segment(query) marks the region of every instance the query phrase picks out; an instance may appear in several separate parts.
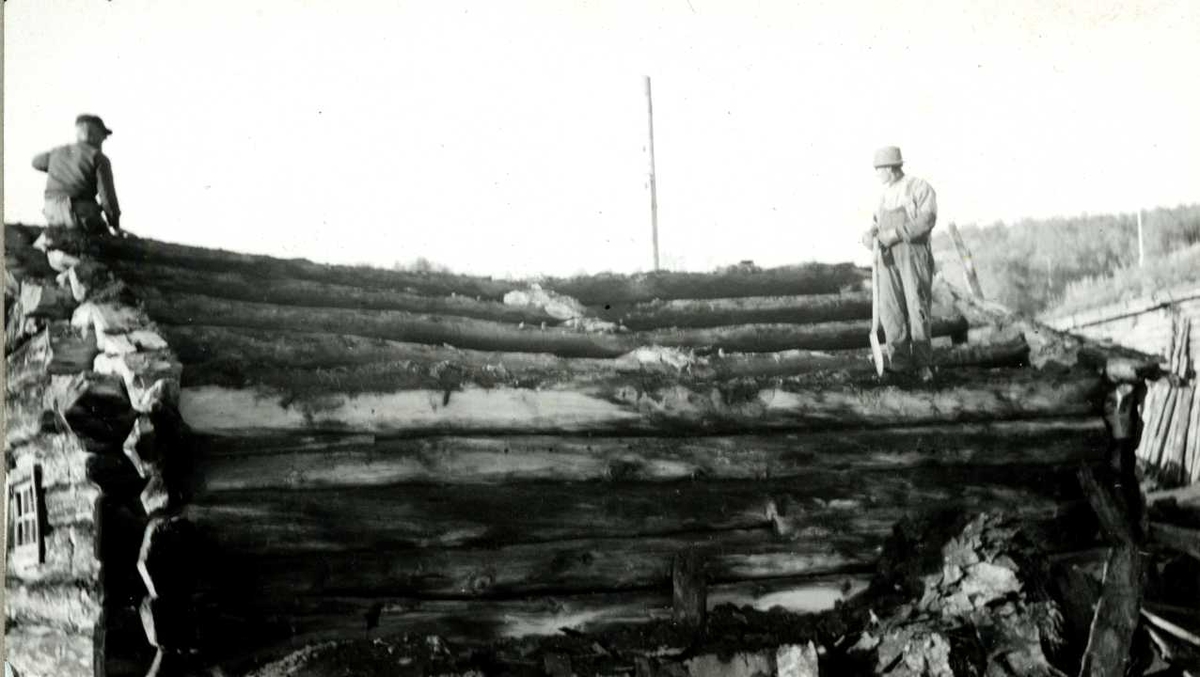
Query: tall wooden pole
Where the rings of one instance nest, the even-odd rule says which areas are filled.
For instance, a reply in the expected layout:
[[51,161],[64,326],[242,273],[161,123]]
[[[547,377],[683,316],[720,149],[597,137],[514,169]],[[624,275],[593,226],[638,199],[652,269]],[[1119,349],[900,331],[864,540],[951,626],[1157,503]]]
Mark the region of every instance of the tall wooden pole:
[[644,76],[644,87],[648,111],[649,153],[649,179],[653,253],[654,271],[660,270],[659,259],[656,182],[653,115],[653,109],[651,89],[651,81],[649,76]]

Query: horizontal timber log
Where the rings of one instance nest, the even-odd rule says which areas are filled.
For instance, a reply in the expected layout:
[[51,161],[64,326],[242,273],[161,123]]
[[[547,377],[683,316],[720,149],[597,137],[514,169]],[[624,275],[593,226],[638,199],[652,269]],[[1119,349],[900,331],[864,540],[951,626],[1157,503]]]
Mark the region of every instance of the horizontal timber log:
[[[615,357],[647,345],[743,352],[769,352],[792,349],[835,349],[867,347],[870,321],[864,320],[807,324],[769,324],[699,329],[664,330],[630,333],[592,333],[555,327],[544,329],[463,317],[405,312],[335,308],[306,308],[220,299],[197,294],[160,294],[142,290],[148,314],[158,323],[172,325],[203,324],[272,330],[321,331],[436,345],[447,344],[466,349],[521,352],[543,352],[569,357]],[[957,315],[933,318],[934,336],[962,334],[968,330],[966,320]]]
[[[669,585],[660,590],[548,597],[526,600],[497,601],[459,600],[421,601],[402,598],[377,599],[348,597],[299,599],[287,606],[273,609],[202,609],[199,623],[205,636],[203,653],[229,669],[239,669],[248,659],[258,663],[314,642],[402,634],[435,634],[459,646],[472,646],[503,638],[561,634],[563,628],[581,632],[597,632],[613,627],[671,618],[671,595]],[[708,593],[709,608],[720,605],[751,606],[764,611],[777,606],[796,613],[823,611],[865,589],[867,578],[861,574],[816,578],[789,578],[712,586]],[[366,619],[378,613],[378,621],[369,628]]]
[[836,533],[886,533],[898,519],[911,512],[954,507],[1023,509],[1039,515],[1058,511],[1062,505],[1080,497],[1073,470],[1043,466],[986,467],[982,468],[921,468],[902,471],[816,470],[799,483],[793,479],[729,481],[538,483],[463,486],[417,485],[306,490],[252,490],[197,496],[182,514],[220,549],[234,553],[271,553],[324,552],[384,548],[461,546],[554,541],[566,539],[653,536],[689,531],[770,528],[788,536],[828,537]]
[[685,383],[645,374],[536,388],[481,388],[470,386],[457,391],[451,381],[443,389],[362,392],[377,385],[362,381],[317,380],[289,390],[264,387],[238,389],[215,386],[184,387],[180,399],[180,413],[194,431],[204,433],[271,433],[320,430],[373,433],[564,433],[705,432],[903,425],[1097,414],[1104,380],[1093,373],[988,372],[965,369],[942,375],[933,387],[900,387],[877,384],[823,384],[804,378]]
[[77,633],[51,627],[22,625],[9,628],[5,632],[6,659],[21,677],[92,677],[103,672],[96,671],[103,668],[103,642],[95,632]]
[[[128,262],[120,262],[114,267],[122,280],[140,290],[148,288],[162,294],[200,294],[223,299],[294,306],[388,310],[447,315],[510,323],[557,324],[559,320],[537,307],[507,305],[497,300],[478,300],[473,296],[428,295],[416,291],[355,286],[292,278],[270,277],[247,272],[227,271],[207,271],[182,267]],[[519,289],[519,283],[511,283],[511,289]]]
[[6,586],[5,608],[8,620],[20,625],[42,625],[72,632],[86,633],[95,629],[101,620],[101,594],[96,584],[28,585],[15,580],[8,580]]
[[758,323],[776,323],[801,324],[869,318],[871,313],[871,297],[869,292],[856,291],[844,293],[784,296],[700,299],[655,300],[642,303],[593,307],[589,309],[602,319],[620,323],[631,329],[642,330],[676,327],[706,327]]
[[203,567],[201,587],[204,599],[281,601],[308,595],[357,596],[410,596],[416,598],[509,598],[526,595],[576,593],[647,588],[670,585],[672,556],[685,548],[694,548],[705,556],[708,580],[714,583],[797,575],[868,570],[887,532],[855,533],[794,542],[763,529],[624,539],[586,539],[474,549],[371,550],[309,555],[243,558],[222,554],[214,564]]
[[869,276],[865,270],[849,264],[827,264],[812,263],[752,271],[737,270],[703,273],[675,272],[659,272],[624,275],[605,274],[564,279],[550,279],[541,283],[543,287],[571,297],[588,306],[620,305],[653,301],[657,299],[704,299],[821,294],[834,294],[849,289],[861,291]]
[[687,437],[443,437],[404,439],[279,438],[275,439],[203,438],[194,440],[195,465],[193,490],[196,494],[258,488],[309,488],[343,486],[367,486],[419,482],[454,483],[496,483],[516,481],[671,480],[692,478],[747,479],[805,476],[815,470],[836,468],[875,469],[961,465],[1059,464],[1102,461],[1107,447],[1107,432],[1099,417],[1081,418],[854,430],[795,434]]
[[[319,264],[300,259],[289,260],[141,239],[107,239],[83,243],[84,249],[101,260],[177,266],[199,271],[239,272],[253,278],[293,278],[333,284],[396,290],[411,290],[417,293],[447,296],[453,294],[499,300],[509,291],[523,287],[523,282],[441,273],[424,273],[386,270],[363,267]],[[837,293],[845,288],[862,286],[867,277],[864,270],[849,264],[828,264],[812,263],[755,271],[734,270],[711,273],[675,273],[665,272],[631,275],[601,275],[543,281],[543,287],[574,297],[589,306],[678,298],[710,298]]]
[[[185,366],[183,386],[217,385],[239,387],[255,383],[285,387],[296,372],[338,369],[351,381],[391,372],[409,374],[407,381],[440,388],[450,376],[458,382],[492,386],[500,384],[537,384],[581,377],[598,377],[642,371],[680,374],[680,367],[647,355],[645,360],[635,353],[616,358],[563,358],[543,353],[485,352],[328,333],[179,325],[163,327],[167,340]],[[874,369],[869,350],[825,352],[795,350],[771,353],[727,353],[721,356],[691,357],[680,378],[720,378],[782,376],[820,372],[843,372],[848,377],[870,376]],[[1006,367],[1024,365],[1029,349],[1019,335],[1000,337],[995,343],[935,348],[935,363],[939,369],[967,367]]]

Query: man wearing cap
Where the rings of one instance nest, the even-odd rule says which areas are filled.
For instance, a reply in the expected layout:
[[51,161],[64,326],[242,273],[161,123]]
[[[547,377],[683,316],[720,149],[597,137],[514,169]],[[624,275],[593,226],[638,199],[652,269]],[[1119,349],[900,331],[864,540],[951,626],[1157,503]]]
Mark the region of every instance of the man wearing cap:
[[884,187],[875,214],[873,227],[864,234],[863,244],[878,251],[880,320],[885,334],[891,372],[911,374],[924,383],[932,379],[931,306],[934,265],[930,241],[937,214],[936,193],[926,181],[905,174],[902,169],[903,160],[899,147],[889,146],[876,151],[874,160],[877,176]]
[[76,142],[58,147],[34,157],[33,168],[47,173],[44,210],[48,225],[78,228],[88,233],[106,233],[106,225],[115,233],[119,231],[120,211],[114,185],[110,160],[100,151],[104,140],[112,133],[98,116],[85,114],[75,118]]

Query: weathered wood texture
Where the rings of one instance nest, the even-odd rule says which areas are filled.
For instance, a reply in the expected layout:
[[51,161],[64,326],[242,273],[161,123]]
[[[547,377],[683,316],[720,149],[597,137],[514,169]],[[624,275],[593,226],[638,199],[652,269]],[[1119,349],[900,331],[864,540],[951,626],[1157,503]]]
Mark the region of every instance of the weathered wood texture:
[[[414,291],[329,283],[311,280],[270,277],[246,272],[198,270],[184,267],[140,263],[118,262],[115,268],[122,279],[140,290],[149,289],[164,296],[175,294],[201,294],[217,298],[289,306],[347,308],[382,311],[404,311],[413,313],[446,315],[515,324],[523,322],[536,325],[541,323],[556,324],[560,321],[538,307],[507,305],[498,300],[480,300],[472,296],[429,295]],[[518,283],[512,283],[511,289],[518,289]]]
[[538,595],[628,590],[670,586],[672,557],[681,549],[693,549],[706,557],[709,580],[714,583],[769,579],[783,576],[868,570],[886,532],[833,534],[817,539],[792,541],[764,528],[637,538],[582,539],[482,548],[446,548],[374,550],[254,557],[216,551],[200,570],[202,599],[254,602],[265,606],[305,595],[359,596],[409,596],[422,599],[452,598],[473,599],[512,598]]
[[[435,387],[449,380],[485,385],[535,383],[587,376],[598,377],[634,372],[686,373],[681,378],[703,379],[784,376],[820,372],[825,380],[840,372],[846,379],[868,377],[873,373],[869,350],[825,352],[798,350],[767,353],[730,353],[702,356],[639,350],[616,358],[563,358],[544,353],[490,352],[408,343],[343,334],[179,325],[163,327],[165,336],[186,367],[182,376],[182,386],[217,385],[239,387],[255,384],[287,386],[291,372],[339,369],[348,375],[407,370],[415,376],[424,374],[426,386]],[[939,369],[970,367],[1013,367],[1026,365],[1029,349],[1019,334],[1005,334],[986,344],[935,348],[935,363]]]
[[[711,328],[665,329],[627,333],[599,333],[553,327],[520,326],[463,317],[384,310],[362,310],[339,308],[306,308],[220,299],[197,294],[159,295],[143,289],[147,311],[155,321],[170,325],[202,324],[275,330],[320,331],[435,345],[447,344],[466,349],[521,352],[543,352],[570,357],[616,357],[640,347],[654,345],[683,348],[748,352],[771,352],[792,349],[831,349],[866,348],[869,319],[813,324],[755,324]],[[960,316],[934,317],[933,328],[934,337],[967,333],[967,321]]]
[[90,633],[74,633],[50,627],[22,625],[8,628],[5,637],[7,653],[6,660],[11,663],[21,677],[92,677],[102,673],[103,663],[102,658],[103,644]]
[[62,432],[63,425],[78,434],[99,441],[119,442],[123,440],[132,424],[134,414],[130,409],[124,386],[119,377],[88,372],[83,372],[72,376],[58,375],[28,383],[22,392],[5,398],[6,428],[6,446],[27,442],[44,432]]
[[195,494],[258,488],[306,488],[383,485],[419,482],[456,483],[503,483],[517,481],[569,481],[610,480],[666,481],[691,478],[738,479],[801,477],[823,469],[899,469],[920,466],[995,466],[1100,462],[1106,457],[1107,437],[1102,420],[1083,418],[853,430],[802,434],[684,437],[441,437],[410,439],[379,439],[369,436],[251,439],[210,437],[192,440],[195,459],[192,490]]
[[[582,595],[560,595],[527,600],[484,601],[474,600],[416,600],[403,598],[307,597],[273,609],[236,609],[224,604],[218,609],[200,609],[201,626],[209,631],[200,641],[208,654],[220,657],[216,661],[234,670],[246,660],[261,661],[317,641],[392,635],[400,633],[436,634],[460,646],[476,646],[499,638],[561,634],[561,628],[590,633],[618,626],[671,618],[671,596],[669,586],[654,590]],[[796,612],[818,612],[866,588],[866,576],[787,579],[715,586],[708,591],[709,608],[722,604],[747,605],[763,610],[777,607]]]
[[743,380],[693,384],[647,375],[523,388],[456,388],[451,381],[438,390],[379,391],[409,377],[380,376],[382,382],[347,381],[297,374],[293,389],[196,387],[182,389],[179,412],[195,432],[269,432],[326,430],[374,433],[546,433],[715,432],[982,421],[1098,414],[1104,381],[1093,373],[1000,373],[963,370],[941,379],[934,388],[902,388],[894,386],[814,383],[811,379]]
[[[147,263],[176,266],[207,272],[234,272],[261,278],[291,278],[326,283],[391,290],[410,290],[420,294],[448,296],[452,294],[498,300],[507,292],[525,286],[520,282],[449,274],[393,271],[361,267],[324,265],[298,259],[289,260],[141,239],[105,239],[58,246],[74,253],[80,250],[107,262]],[[833,293],[861,284],[865,277],[862,270],[849,264],[811,264],[754,271],[734,271],[714,273],[658,273],[631,275],[604,275],[543,281],[543,287],[574,297],[588,305],[600,305],[677,298],[710,298]],[[22,237],[36,237],[36,230],[25,227]]]
[[45,434],[34,437],[25,443],[12,446],[7,453],[16,462],[28,456],[41,467],[43,489],[64,488],[76,485],[94,484],[104,491],[118,494],[130,492],[138,482],[136,474],[127,462],[114,452],[98,453],[89,450],[82,440],[70,433]]
[[100,618],[102,595],[96,584],[25,584],[10,579],[6,585],[5,608],[9,622],[18,625],[40,625],[80,633],[89,633],[97,628]]
[[1133,636],[1138,624],[1142,593],[1143,564],[1135,544],[1127,542],[1113,548],[1105,563],[1103,588],[1093,621],[1091,633],[1079,674],[1085,677],[1123,677],[1131,661]]
[[[1088,339],[1107,341],[1150,354],[1166,357],[1171,345],[1173,330],[1173,319],[1176,313],[1200,326],[1200,288],[1192,286],[1155,297],[1065,316],[1044,319],[1052,326]],[[1189,351],[1194,363],[1196,356],[1200,355],[1200,332],[1193,331],[1190,337]]]
[[5,392],[10,395],[18,393],[28,384],[56,374],[73,374],[91,369],[94,359],[99,352],[94,336],[82,337],[65,321],[50,323],[47,329],[32,338],[7,358]]
[[574,298],[585,305],[600,307],[663,300],[686,299],[710,299],[838,293],[848,289],[861,292],[867,279],[867,271],[850,264],[811,264],[748,271],[738,270],[704,273],[663,272],[622,275],[605,274],[564,279],[550,279],[542,283],[543,287]]
[[41,565],[27,569],[15,569],[10,560],[7,572],[7,577],[31,583],[61,583],[73,581],[93,581],[100,575],[101,567],[94,524],[78,523],[65,526],[49,528],[43,537],[45,545],[45,560]]
[[[645,330],[672,327],[708,327],[757,323],[803,324],[861,319],[869,317],[871,312],[871,297],[869,292],[856,291],[834,294],[732,298],[660,300],[598,308],[597,313],[602,319],[617,322],[633,330]],[[940,314],[944,315],[948,312],[944,309]]]
[[386,547],[441,547],[549,541],[562,539],[652,536],[696,530],[774,528],[784,533],[821,535],[887,530],[904,513],[938,506],[1011,507],[1043,514],[1080,497],[1073,473],[1044,465],[978,468],[927,468],[904,471],[814,471],[803,483],[794,480],[650,483],[529,483],[451,486],[423,485],[312,490],[253,490],[198,497],[182,514],[224,549],[249,553],[321,552]]

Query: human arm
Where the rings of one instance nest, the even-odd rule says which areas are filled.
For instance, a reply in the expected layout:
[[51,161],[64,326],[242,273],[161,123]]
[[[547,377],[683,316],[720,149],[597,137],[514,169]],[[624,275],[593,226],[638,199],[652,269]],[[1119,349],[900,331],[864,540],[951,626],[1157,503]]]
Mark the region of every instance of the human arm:
[[112,171],[111,164],[106,156],[101,155],[97,158],[96,167],[98,195],[100,204],[105,213],[108,225],[115,230],[119,230],[120,210],[116,194]]
[[874,249],[879,231],[878,222],[878,214],[872,216],[872,226],[862,234],[860,241],[865,248],[870,249]]
[[905,223],[897,228],[897,235],[899,239],[908,242],[921,240],[928,236],[936,222],[937,206],[935,192],[929,184],[921,180],[916,180],[912,187],[912,202],[915,212],[915,218],[907,219]]
[[49,168],[49,164],[50,152],[45,152],[35,155],[32,162],[32,166],[38,171],[47,172]]

